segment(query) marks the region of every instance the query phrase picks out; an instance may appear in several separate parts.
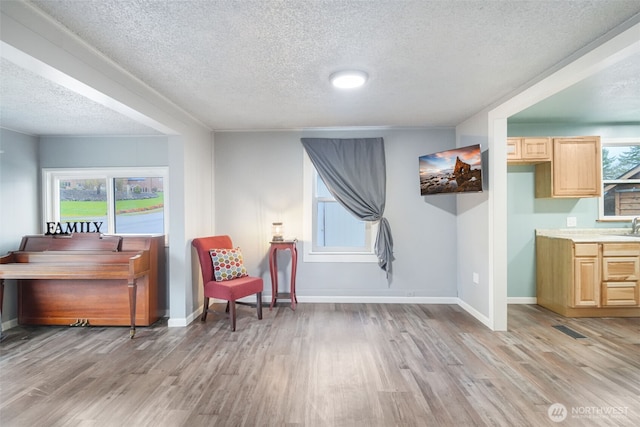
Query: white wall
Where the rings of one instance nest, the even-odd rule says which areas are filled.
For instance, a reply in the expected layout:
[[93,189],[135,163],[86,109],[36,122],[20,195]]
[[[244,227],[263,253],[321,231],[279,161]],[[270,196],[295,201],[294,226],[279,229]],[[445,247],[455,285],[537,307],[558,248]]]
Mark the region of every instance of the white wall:
[[[483,193],[458,195],[457,202],[458,208],[457,227],[458,237],[457,241],[458,249],[457,253],[458,273],[457,279],[458,293],[462,306],[482,322],[492,328],[496,328],[493,310],[493,296],[494,276],[492,256],[493,252],[492,230],[493,212],[491,206],[495,189],[495,174],[499,172],[493,163],[493,159],[490,155],[494,149],[492,141],[489,137],[487,112],[484,112],[473,117],[456,127],[457,147],[475,144],[481,144],[483,155]],[[474,273],[478,278],[478,284],[473,281]]]
[[305,263],[299,256],[297,290],[300,301],[347,300],[352,297],[360,301],[378,298],[394,301],[412,294],[415,302],[432,301],[439,297],[456,298],[456,208],[454,195],[421,196],[419,188],[418,156],[455,147],[454,129],[443,129],[258,132],[219,132],[215,133],[216,232],[229,235],[242,248],[250,273],[262,275],[265,280],[265,295],[271,295],[267,255],[272,221],[283,219],[286,237],[302,237],[303,153],[300,137],[352,138],[359,137],[384,137],[387,171],[387,194],[385,216],[390,222],[394,243],[393,275],[390,284],[376,263]]
[[[4,255],[10,251],[17,250],[24,235],[37,233],[39,229],[40,217],[40,203],[38,181],[38,141],[36,137],[25,135],[0,128],[0,254]],[[5,293],[2,313],[3,329],[17,324],[17,292],[14,280],[7,280],[5,284]]]
[[[172,201],[179,202],[174,198],[179,198],[183,208],[178,210],[179,216],[174,215],[173,209],[171,215],[171,231],[177,233],[171,236],[172,248],[170,279],[171,283],[171,301],[170,326],[184,326],[196,318],[202,302],[201,274],[196,255],[191,246],[191,240],[196,237],[210,235],[215,232],[214,222],[215,202],[217,196],[214,191],[215,184],[213,163],[214,161],[213,134],[195,135],[181,141],[176,138],[170,139],[170,154],[171,160],[170,181],[174,175],[183,176],[183,180],[177,182],[174,187],[172,181]],[[182,318],[183,312],[186,316],[183,323]]]

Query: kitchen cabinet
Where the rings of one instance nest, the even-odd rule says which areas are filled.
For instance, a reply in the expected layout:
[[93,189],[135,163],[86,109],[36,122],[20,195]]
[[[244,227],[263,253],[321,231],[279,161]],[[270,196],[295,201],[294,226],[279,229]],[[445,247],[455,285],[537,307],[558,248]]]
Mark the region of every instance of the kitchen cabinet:
[[602,306],[638,306],[640,302],[639,296],[640,264],[640,243],[636,244],[620,243],[602,243],[602,297],[601,302]]
[[552,155],[551,162],[536,164],[535,175],[535,198],[569,198],[600,197],[602,190],[601,167],[601,147],[600,136],[587,136],[586,137],[552,138]]
[[507,160],[508,164],[533,164],[547,161],[551,161],[551,138],[547,137],[513,137],[507,139]]
[[640,317],[640,238],[620,238],[618,242],[614,236],[585,238],[583,235],[578,238],[536,235],[536,268],[537,304],[568,317]]
[[573,296],[570,300],[570,307],[598,307],[600,299],[599,249],[598,243],[581,243],[574,245],[574,261],[573,265],[574,271],[574,285],[571,289]]

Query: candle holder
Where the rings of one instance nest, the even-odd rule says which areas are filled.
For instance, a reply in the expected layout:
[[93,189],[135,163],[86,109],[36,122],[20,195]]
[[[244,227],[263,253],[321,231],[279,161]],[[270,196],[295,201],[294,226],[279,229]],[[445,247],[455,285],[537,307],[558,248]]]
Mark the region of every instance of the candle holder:
[[272,241],[277,242],[283,241],[284,240],[283,235],[284,228],[282,222],[273,222],[272,225]]

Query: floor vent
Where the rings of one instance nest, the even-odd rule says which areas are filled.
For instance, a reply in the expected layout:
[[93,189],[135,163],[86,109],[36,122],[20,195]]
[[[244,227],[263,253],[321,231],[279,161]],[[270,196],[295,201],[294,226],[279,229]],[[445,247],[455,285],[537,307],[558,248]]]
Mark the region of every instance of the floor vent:
[[587,337],[563,325],[553,325],[552,327],[576,339],[583,338],[587,338]]

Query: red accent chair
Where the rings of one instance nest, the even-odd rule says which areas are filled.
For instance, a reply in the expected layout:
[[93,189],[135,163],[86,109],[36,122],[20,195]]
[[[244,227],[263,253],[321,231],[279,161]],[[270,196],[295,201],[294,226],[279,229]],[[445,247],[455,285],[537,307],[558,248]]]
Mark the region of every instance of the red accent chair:
[[233,332],[236,328],[236,300],[242,298],[255,294],[257,295],[257,313],[258,319],[262,319],[262,302],[263,278],[248,276],[222,281],[215,281],[211,256],[210,249],[234,249],[230,236],[224,235],[220,236],[216,236],[197,238],[193,239],[192,244],[198,255],[202,273],[204,289],[204,306],[201,321],[205,321],[209,310],[209,298],[215,298],[228,301],[227,310],[230,314],[231,326]]

